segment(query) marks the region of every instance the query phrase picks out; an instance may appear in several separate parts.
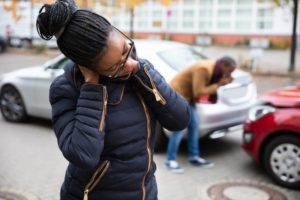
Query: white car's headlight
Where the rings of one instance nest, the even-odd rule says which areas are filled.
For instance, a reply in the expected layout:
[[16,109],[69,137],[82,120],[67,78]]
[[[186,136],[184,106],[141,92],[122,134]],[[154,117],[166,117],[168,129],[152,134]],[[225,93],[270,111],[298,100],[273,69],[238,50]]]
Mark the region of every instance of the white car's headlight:
[[248,116],[248,119],[251,121],[255,121],[264,116],[268,114],[276,111],[276,108],[275,108],[271,106],[263,105],[258,105],[260,106],[256,106],[250,109]]

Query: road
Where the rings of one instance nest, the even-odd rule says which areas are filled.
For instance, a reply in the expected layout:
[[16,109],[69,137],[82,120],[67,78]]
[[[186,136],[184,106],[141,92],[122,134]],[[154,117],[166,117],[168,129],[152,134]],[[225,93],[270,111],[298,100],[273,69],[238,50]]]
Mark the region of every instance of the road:
[[[60,186],[63,180],[67,163],[58,148],[56,139],[51,127],[51,122],[38,119],[31,119],[28,123],[19,124],[6,122],[0,114],[0,196],[2,191],[10,191],[21,194],[28,197],[28,200],[55,200],[59,199],[59,192]],[[300,191],[293,191],[274,185],[270,179],[258,165],[252,161],[241,148],[241,133],[237,132],[217,140],[201,140],[201,147],[202,155],[216,164],[215,168],[209,169],[204,169],[190,166],[187,161],[187,146],[185,141],[180,148],[179,161],[185,169],[185,173],[179,175],[168,172],[164,167],[165,153],[159,153],[155,155],[155,159],[158,169],[156,175],[158,183],[159,197],[160,200],[202,200],[208,199],[207,189],[214,184],[225,182],[253,183],[259,187],[266,186],[283,194],[289,200],[299,200]],[[39,64],[55,55],[25,55],[21,53],[7,53],[0,55],[0,75],[13,69]],[[288,83],[287,78],[277,77],[266,77],[262,76],[253,78],[259,86],[259,93]],[[263,192],[254,191],[253,196],[246,199],[260,200],[257,196],[263,197]],[[241,191],[239,200],[245,199]]]

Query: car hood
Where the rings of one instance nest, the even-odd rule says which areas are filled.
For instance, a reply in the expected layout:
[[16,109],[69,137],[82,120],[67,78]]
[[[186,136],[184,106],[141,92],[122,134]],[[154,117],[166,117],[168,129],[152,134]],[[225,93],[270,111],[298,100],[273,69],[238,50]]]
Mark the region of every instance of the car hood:
[[18,78],[22,77],[24,78],[28,77],[37,76],[38,72],[44,69],[42,66],[33,66],[35,67],[31,67],[20,69],[10,72],[4,74],[3,77],[12,77],[10,76],[16,77],[20,77]]
[[263,94],[260,98],[262,101],[270,103],[275,106],[278,107],[300,107],[300,85],[296,86],[292,86],[276,90]]

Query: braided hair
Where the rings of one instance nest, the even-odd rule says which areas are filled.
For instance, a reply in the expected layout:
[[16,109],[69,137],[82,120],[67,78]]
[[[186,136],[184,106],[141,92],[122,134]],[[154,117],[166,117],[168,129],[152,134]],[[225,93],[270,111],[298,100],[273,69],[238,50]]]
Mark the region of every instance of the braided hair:
[[94,69],[96,64],[103,54],[107,46],[107,40],[112,27],[110,23],[103,17],[97,14],[87,10],[78,10],[74,0],[56,0],[55,4],[44,4],[41,8],[36,23],[37,31],[42,39],[49,40],[54,36],[56,37],[58,47],[63,54],[77,64],[84,66],[91,69]]

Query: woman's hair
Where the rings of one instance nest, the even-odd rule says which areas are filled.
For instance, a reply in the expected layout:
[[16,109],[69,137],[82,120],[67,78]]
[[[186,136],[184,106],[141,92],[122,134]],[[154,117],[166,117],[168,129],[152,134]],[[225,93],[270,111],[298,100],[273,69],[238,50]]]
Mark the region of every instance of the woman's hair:
[[37,30],[41,38],[49,41],[54,35],[56,38],[58,47],[65,56],[69,58],[74,62],[80,65],[93,69],[98,60],[100,59],[103,54],[106,47],[109,33],[112,29],[111,24],[103,17],[97,14],[87,10],[78,10],[74,0],[56,0],[55,4],[44,4],[40,10],[36,23]]
[[235,60],[231,57],[227,56],[225,56],[221,58],[217,61],[221,63],[226,67],[231,67],[236,68],[237,65]]

